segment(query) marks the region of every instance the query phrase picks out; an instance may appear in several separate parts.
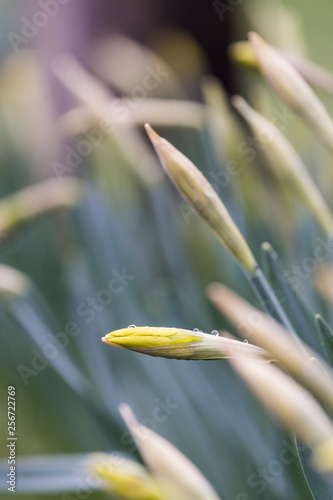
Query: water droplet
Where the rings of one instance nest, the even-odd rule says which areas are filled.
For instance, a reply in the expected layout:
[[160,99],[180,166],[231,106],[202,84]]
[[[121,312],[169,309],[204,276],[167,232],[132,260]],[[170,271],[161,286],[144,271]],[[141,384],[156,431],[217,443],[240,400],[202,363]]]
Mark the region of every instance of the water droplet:
[[136,325],[132,324],[128,326],[128,329],[135,328],[136,328]]
[[197,328],[194,328],[193,331],[195,332],[199,332],[201,331]]
[[246,338],[245,340],[244,338],[243,343],[248,344],[248,340]]
[[219,332],[216,330],[212,330],[211,333],[211,335],[218,336],[219,336]]

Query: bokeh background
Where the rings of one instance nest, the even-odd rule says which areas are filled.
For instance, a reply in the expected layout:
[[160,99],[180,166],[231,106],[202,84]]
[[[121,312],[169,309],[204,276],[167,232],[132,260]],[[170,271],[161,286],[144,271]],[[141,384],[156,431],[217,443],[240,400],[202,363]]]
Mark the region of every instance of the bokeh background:
[[[226,13],[218,12],[213,2],[197,1],[71,0],[57,3],[57,13],[22,42],[12,34],[22,36],[22,27],[41,11],[41,1],[0,1],[0,168],[1,172],[0,195],[5,198],[27,186],[53,177],[51,191],[57,199],[65,196],[65,202],[22,225],[18,219],[9,233],[1,234],[0,261],[25,274],[24,283],[3,275],[1,304],[0,397],[1,456],[5,458],[7,385],[16,386],[18,456],[53,455],[55,461],[40,475],[41,459],[30,470],[18,477],[18,498],[110,498],[105,492],[79,491],[81,477],[74,454],[120,450],[140,461],[117,411],[121,401],[130,403],[139,419],[171,441],[200,468],[224,500],[311,499],[297,460],[263,480],[262,474],[293,441],[264,411],[225,362],[190,362],[151,358],[105,346],[99,339],[110,331],[131,324],[211,329],[231,328],[206,300],[205,287],[212,281],[222,281],[253,302],[255,298],[243,274],[211,234],[188,209],[163,172],[143,131],[143,122],[148,121],[185,154],[218,186],[219,193],[259,260],[262,241],[272,242],[287,269],[313,252],[313,240],[322,234],[309,214],[275,189],[275,181],[262,169],[260,153],[254,163],[231,153],[227,127],[217,135],[202,108],[206,102],[218,109],[207,75],[213,75],[229,94],[242,93],[269,116],[283,106],[257,75],[235,65],[228,56],[228,45],[245,38],[248,30],[255,30],[273,44],[301,53],[333,72],[330,46],[333,4],[327,0],[260,1],[224,2]],[[296,118],[288,124],[288,135],[304,159],[324,194],[329,197],[332,178],[329,156]],[[306,301],[312,299],[316,313],[330,314],[305,281],[301,294]],[[51,359],[45,358],[45,346],[61,336],[69,342]],[[143,84],[147,72],[156,78],[157,85],[148,89]],[[164,421],[154,421],[154,409],[166,407]],[[67,175],[76,176],[79,184],[67,192]],[[238,162],[240,175],[229,174],[230,159]],[[333,113],[333,97],[321,94],[324,104]],[[113,277],[117,291],[104,293]],[[245,138],[249,133],[242,122],[234,115]],[[68,166],[68,153],[74,151],[73,163]],[[42,204],[41,192],[31,203]],[[157,66],[163,74],[156,77]]]

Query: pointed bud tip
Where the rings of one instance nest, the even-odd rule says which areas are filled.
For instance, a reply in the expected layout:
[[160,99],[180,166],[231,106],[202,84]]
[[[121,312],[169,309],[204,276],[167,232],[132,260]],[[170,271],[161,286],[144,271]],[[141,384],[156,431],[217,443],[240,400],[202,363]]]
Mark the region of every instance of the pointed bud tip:
[[230,99],[230,101],[233,107],[239,111],[242,107],[245,102],[245,101],[241,96],[237,95],[233,95]]
[[261,246],[262,246],[262,249],[267,250],[271,250],[272,248],[271,244],[268,242],[263,242]]
[[153,144],[157,142],[161,138],[153,129],[148,122],[144,126],[147,134],[149,138]]
[[118,410],[121,415],[127,411],[128,411],[129,407],[130,406],[126,403],[120,403],[118,407]]
[[252,44],[256,44],[261,43],[264,41],[262,37],[255,32],[251,31],[248,34],[248,39]]
[[123,420],[128,428],[132,428],[135,426],[136,422],[136,418],[130,406],[126,403],[122,403],[118,406],[118,410]]
[[206,288],[206,292],[207,296],[212,300],[218,293],[220,295],[226,289],[221,283],[217,282],[211,282]]

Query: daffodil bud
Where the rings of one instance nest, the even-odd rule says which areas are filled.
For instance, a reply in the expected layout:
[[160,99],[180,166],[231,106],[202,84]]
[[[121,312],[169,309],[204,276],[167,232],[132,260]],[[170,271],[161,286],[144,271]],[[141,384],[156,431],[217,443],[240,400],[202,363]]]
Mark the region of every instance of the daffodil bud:
[[302,200],[314,215],[322,227],[329,235],[333,233],[333,217],[326,203],[309,174],[301,159],[293,147],[286,138],[275,125],[251,108],[243,98],[239,96],[233,96],[232,101],[233,105],[248,123],[257,142],[260,144],[262,153],[267,159],[268,165],[276,176],[287,184],[294,194]]
[[210,484],[195,465],[174,446],[165,439],[150,429],[139,423],[136,419],[130,407],[126,404],[122,404],[119,409],[122,416],[126,424],[136,443],[144,461],[150,470],[152,474],[169,493],[168,499],[197,500],[220,500],[218,496]]
[[313,276],[313,283],[315,287],[320,294],[329,304],[333,304],[333,265],[329,263],[320,263]]
[[[333,93],[333,74],[329,71],[321,66],[308,59],[296,52],[280,47],[274,47],[302,77],[310,86],[315,87],[327,93]],[[242,68],[255,71],[259,69],[259,63],[252,46],[249,42],[243,41],[231,43],[228,48],[228,53],[231,60]]]
[[235,42],[228,46],[228,54],[231,60],[239,65],[244,68],[254,70],[258,70],[259,66],[257,58],[250,43],[245,41]]
[[256,263],[253,255],[241,233],[235,224],[226,208],[211,185],[203,175],[191,161],[165,139],[161,137],[146,123],[146,130],[159,158],[164,169],[176,187],[185,199],[208,225],[231,254],[249,273],[254,273],[256,267]]
[[183,329],[171,328],[145,327],[138,327],[131,325],[127,328],[114,331],[102,338],[103,342],[114,346],[131,350],[153,356],[176,359],[199,360],[209,360],[220,359],[240,353],[251,354],[265,358],[269,356],[265,351],[251,344],[220,336],[216,330],[211,334],[207,334],[200,331],[192,331]]
[[15,298],[25,294],[29,290],[30,286],[30,282],[28,277],[20,271],[16,270],[16,269],[6,265],[0,264],[0,297]]
[[5,236],[19,225],[25,223],[34,218],[42,215],[48,212],[72,206],[76,204],[82,189],[82,185],[80,181],[73,177],[68,176],[63,179],[61,183],[56,179],[46,180],[22,189],[4,198],[0,202],[0,236]]
[[[186,127],[201,130],[205,123],[206,115],[209,110],[203,105],[192,101],[150,98],[146,98],[142,103],[126,98],[120,98],[117,100],[119,107],[123,106],[127,107],[129,113],[125,119],[123,115],[112,114],[112,121],[116,127],[141,126],[148,121],[155,126],[172,127]],[[58,122],[59,127],[62,133],[70,136],[85,133],[90,129],[99,125],[100,119],[88,105],[82,105],[71,109],[61,116]],[[112,99],[108,99],[108,104],[112,107]]]
[[300,340],[296,341],[282,325],[271,317],[257,309],[222,284],[216,283],[208,286],[208,296],[225,317],[235,325],[241,335],[269,352],[273,358],[297,380],[308,389],[329,408],[333,411],[333,371],[320,356]]
[[93,474],[102,479],[105,485],[105,489],[125,500],[168,500],[162,489],[142,465],[117,454],[96,453],[89,456],[89,467]]
[[313,466],[320,472],[324,474],[328,474],[332,475],[333,471],[333,437],[330,438],[332,439],[326,440],[315,447],[312,459]]
[[329,93],[333,93],[333,74],[325,68],[302,56],[298,53],[285,49],[279,49],[280,53],[282,54],[301,76],[305,79],[310,86],[315,87],[325,92]]
[[331,420],[316,400],[308,392],[275,366],[258,362],[258,360],[240,356],[229,361],[233,367],[268,410],[273,413],[284,426],[299,437],[302,442],[312,449],[318,447],[317,458],[315,462],[319,469],[319,457],[324,464],[330,463],[329,472],[333,471],[332,456],[327,461],[327,445],[330,445],[329,450],[332,455],[333,426]]
[[251,32],[249,38],[263,74],[266,79],[279,96],[296,112],[300,115],[320,141],[324,143],[333,152],[333,122],[323,105],[316,96],[312,89],[290,63],[275,49],[263,40],[258,34]]

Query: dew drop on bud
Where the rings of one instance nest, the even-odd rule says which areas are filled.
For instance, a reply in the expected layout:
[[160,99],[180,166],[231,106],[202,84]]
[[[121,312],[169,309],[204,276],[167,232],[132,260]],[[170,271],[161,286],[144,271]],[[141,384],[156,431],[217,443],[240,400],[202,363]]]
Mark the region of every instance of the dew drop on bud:
[[135,328],[136,328],[136,325],[132,324],[128,326],[128,329]]
[[211,333],[211,335],[218,336],[219,336],[219,332],[216,330],[212,330]]
[[199,332],[201,331],[197,328],[194,328],[193,331],[195,332]]
[[248,340],[246,338],[245,340],[244,338],[243,343],[248,344]]

